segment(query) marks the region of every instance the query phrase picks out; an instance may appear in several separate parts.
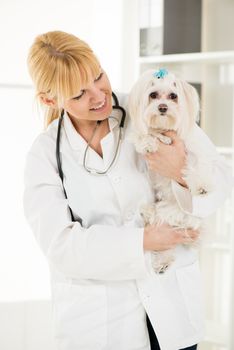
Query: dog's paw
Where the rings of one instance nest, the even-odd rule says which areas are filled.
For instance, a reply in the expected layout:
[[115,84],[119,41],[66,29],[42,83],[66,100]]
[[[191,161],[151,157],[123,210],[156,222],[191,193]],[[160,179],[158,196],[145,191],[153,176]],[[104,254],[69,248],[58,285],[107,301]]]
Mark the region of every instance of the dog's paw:
[[192,184],[189,186],[191,194],[195,196],[203,196],[209,194],[213,189],[211,185],[209,184],[198,184],[196,185]]
[[174,260],[174,259],[171,261],[169,261],[164,263],[158,264],[156,263],[152,264],[153,269],[155,273],[161,274],[165,273],[168,268],[169,268],[171,264]]
[[212,179],[213,177],[213,169],[210,164],[206,164],[197,158],[199,157],[193,153],[188,153],[186,167],[182,171],[183,177],[192,195],[197,196],[202,196],[206,195],[210,193],[214,190],[214,184]]
[[200,195],[203,195],[209,193],[207,192],[209,191],[204,188],[201,187],[197,189],[197,193]]
[[165,251],[163,252],[153,252],[151,255],[152,266],[155,273],[161,274],[166,272],[166,271],[174,261],[175,259],[173,256]]
[[144,135],[140,137],[139,136],[137,144],[136,142],[135,145],[137,152],[141,153],[142,154],[146,154],[150,152],[151,153],[156,152],[158,148],[158,142],[156,138],[150,135]]
[[156,191],[155,194],[155,202],[157,203],[162,201],[164,197],[164,195],[162,191]]
[[163,143],[167,145],[173,144],[172,143],[172,139],[169,137],[162,134],[157,134],[157,138]]
[[166,264],[162,265],[157,265],[155,266],[154,264],[153,268],[156,273],[160,274],[165,273],[169,266],[169,264]]

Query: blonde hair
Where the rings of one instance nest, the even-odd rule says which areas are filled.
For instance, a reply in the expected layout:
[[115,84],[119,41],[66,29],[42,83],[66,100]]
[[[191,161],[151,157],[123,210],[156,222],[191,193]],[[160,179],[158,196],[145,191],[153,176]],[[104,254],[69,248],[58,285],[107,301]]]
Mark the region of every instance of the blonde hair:
[[28,69],[36,89],[38,98],[42,94],[49,98],[55,98],[57,103],[56,108],[48,107],[45,116],[45,128],[55,119],[58,118],[61,112],[63,103],[65,99],[75,95],[81,90],[82,86],[87,84],[100,73],[100,63],[88,44],[71,34],[60,31],[51,31],[36,37],[34,42],[30,49],[28,57]]

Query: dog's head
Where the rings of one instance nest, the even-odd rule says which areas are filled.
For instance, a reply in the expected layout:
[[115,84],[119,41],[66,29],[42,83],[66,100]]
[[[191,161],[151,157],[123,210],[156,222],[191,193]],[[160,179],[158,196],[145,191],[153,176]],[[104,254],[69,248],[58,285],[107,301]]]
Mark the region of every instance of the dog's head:
[[173,130],[177,131],[178,135],[184,138],[194,124],[197,119],[199,110],[199,100],[198,95],[194,87],[185,81],[175,77],[172,73],[167,73],[164,69],[164,74],[160,74],[163,70],[156,72],[153,70],[149,70],[144,73],[134,85],[130,93],[128,103],[128,109],[135,127],[139,133],[147,134],[150,128],[161,131],[169,130]]

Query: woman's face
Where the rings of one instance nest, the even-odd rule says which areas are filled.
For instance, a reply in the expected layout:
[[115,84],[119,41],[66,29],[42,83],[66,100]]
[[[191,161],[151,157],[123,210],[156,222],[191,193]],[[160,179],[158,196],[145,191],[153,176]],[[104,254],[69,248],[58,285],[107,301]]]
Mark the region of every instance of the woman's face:
[[64,109],[66,110],[73,122],[80,121],[87,122],[89,123],[93,121],[102,120],[106,119],[110,114],[112,110],[112,92],[110,83],[108,78],[105,72],[102,69],[100,73],[89,85],[83,87],[82,90],[78,91],[77,95],[72,97],[65,101],[64,105]]

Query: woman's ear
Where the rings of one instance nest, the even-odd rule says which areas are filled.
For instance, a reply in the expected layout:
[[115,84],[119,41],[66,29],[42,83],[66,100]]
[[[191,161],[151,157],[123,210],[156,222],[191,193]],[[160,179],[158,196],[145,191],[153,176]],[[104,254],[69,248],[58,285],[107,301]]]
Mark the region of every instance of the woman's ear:
[[48,94],[42,93],[41,94],[40,92],[39,97],[42,103],[50,107],[55,108],[56,108],[57,104],[55,99],[54,98],[50,98],[46,95]]

